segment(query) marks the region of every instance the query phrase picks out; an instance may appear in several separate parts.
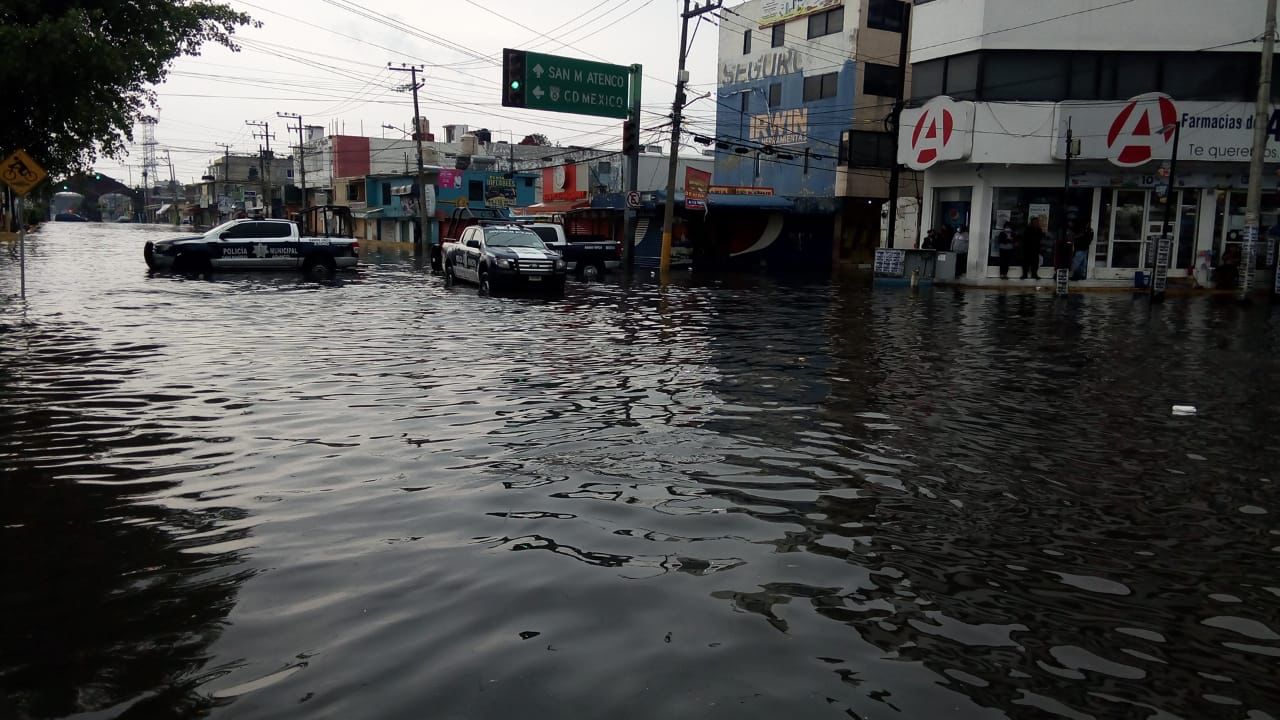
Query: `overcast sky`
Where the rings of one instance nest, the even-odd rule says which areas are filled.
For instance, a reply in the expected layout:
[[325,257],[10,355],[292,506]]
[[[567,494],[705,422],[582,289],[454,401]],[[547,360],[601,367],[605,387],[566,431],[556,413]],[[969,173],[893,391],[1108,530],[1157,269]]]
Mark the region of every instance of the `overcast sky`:
[[[408,83],[408,73],[387,71],[387,62],[427,65],[422,111],[441,140],[444,125],[454,123],[510,132],[517,142],[526,134],[539,132],[562,144],[620,146],[621,120],[502,108],[500,90],[502,48],[510,47],[622,64],[641,63],[644,67],[642,128],[664,124],[673,98],[682,0],[475,0],[225,0],[264,23],[260,29],[240,29],[241,53],[210,45],[201,56],[176,60],[168,81],[160,87],[156,134],[161,165],[168,148],[180,182],[198,180],[211,158],[224,152],[216,143],[231,143],[233,152],[256,152],[261,141],[244,121],[269,121],[275,147],[294,143],[277,111],[301,113],[308,125],[334,126],[348,134],[399,136],[381,125],[408,126],[412,115],[412,96],[395,88]],[[691,75],[691,94],[714,91],[717,27],[705,21],[695,35],[688,65]],[[135,145],[123,162],[102,158],[95,169],[122,180],[140,183],[142,150]],[[714,97],[692,103],[689,110],[705,127],[714,127]],[[669,136],[656,131],[643,134],[645,142],[669,141]],[[495,132],[494,140],[507,139],[506,132]]]

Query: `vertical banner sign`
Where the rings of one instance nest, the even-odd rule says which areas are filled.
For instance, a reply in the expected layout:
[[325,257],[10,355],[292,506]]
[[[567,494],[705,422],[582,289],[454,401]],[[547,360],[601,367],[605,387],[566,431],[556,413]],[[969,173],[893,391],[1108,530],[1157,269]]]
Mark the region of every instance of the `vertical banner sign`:
[[1247,218],[1242,253],[1240,279],[1240,291],[1242,297],[1247,297],[1253,288],[1253,277],[1255,269],[1256,244],[1258,239],[1258,226],[1255,218],[1251,223]]
[[692,167],[687,167],[685,181],[685,209],[705,209],[712,174]]
[[1055,270],[1056,290],[1056,294],[1060,296],[1065,296],[1069,294],[1069,268],[1059,268]]
[[1166,291],[1171,252],[1171,238],[1167,236],[1161,236],[1158,241],[1151,289],[1153,296],[1162,296]]

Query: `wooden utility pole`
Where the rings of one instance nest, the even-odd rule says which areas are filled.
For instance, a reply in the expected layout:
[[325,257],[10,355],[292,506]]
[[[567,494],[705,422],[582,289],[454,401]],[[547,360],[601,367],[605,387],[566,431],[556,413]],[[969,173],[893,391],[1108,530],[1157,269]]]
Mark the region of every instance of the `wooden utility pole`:
[[300,177],[302,201],[302,213],[306,213],[308,206],[306,187],[305,148],[303,117],[299,114],[293,113],[285,113],[277,112],[277,116],[282,118],[295,119],[298,123],[296,127],[289,126],[287,129],[293,130],[296,129],[298,133],[299,144],[297,150],[298,164]]
[[169,188],[171,197],[170,214],[174,225],[180,225],[178,205],[178,198],[177,185],[170,151],[165,149],[166,161],[169,168],[170,176]]
[[263,202],[266,217],[273,217],[271,165],[271,155],[270,142],[275,136],[269,131],[269,123],[264,121],[258,122],[246,121],[246,125],[263,128],[261,133],[252,133],[253,137],[265,139],[265,154],[260,154],[263,167],[262,172]]
[[674,216],[676,183],[681,132],[682,111],[685,103],[685,88],[689,77],[686,65],[688,50],[688,26],[690,19],[721,9],[722,1],[709,2],[704,5],[691,7],[690,0],[684,0],[684,9],[681,15],[682,21],[676,89],[672,115],[672,130],[669,161],[660,263],[660,271],[664,277],[670,270]]
[[413,122],[413,137],[416,142],[417,152],[417,180],[419,196],[418,201],[420,220],[419,244],[415,247],[417,252],[428,254],[434,270],[440,270],[430,247],[428,208],[426,204],[426,175],[424,166],[423,143],[424,138],[421,129],[421,119],[418,92],[425,84],[418,81],[417,74],[423,70],[422,66],[401,64],[398,68],[388,63],[388,68],[395,71],[409,72],[411,76],[410,88],[413,94],[414,117]]
[[1259,236],[1263,166],[1266,152],[1266,143],[1271,112],[1272,65],[1273,61],[1276,28],[1277,0],[1268,0],[1263,45],[1260,60],[1260,77],[1255,114],[1254,134],[1248,188],[1244,243],[1242,249],[1239,289],[1241,301],[1247,299],[1252,289],[1256,250]]
[[218,219],[221,220],[221,209],[222,205],[220,201],[221,197],[229,195],[230,190],[229,185],[230,144],[220,143],[216,144],[224,149],[223,186],[221,195],[217,192],[215,183],[215,200],[218,204]]

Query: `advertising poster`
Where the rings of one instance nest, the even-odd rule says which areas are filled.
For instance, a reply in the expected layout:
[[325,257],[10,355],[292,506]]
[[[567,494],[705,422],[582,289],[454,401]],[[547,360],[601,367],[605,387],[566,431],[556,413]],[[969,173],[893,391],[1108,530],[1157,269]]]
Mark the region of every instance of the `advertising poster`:
[[1040,226],[1042,230],[1048,231],[1050,227],[1051,204],[1045,203],[1034,203],[1029,206],[1029,216],[1027,220],[1028,226],[1032,220],[1039,218],[1040,222]]
[[705,209],[707,196],[709,191],[712,174],[692,167],[687,167],[685,181],[685,208],[690,209]]
[[456,189],[460,190],[462,186],[463,172],[459,170],[454,169],[452,170],[440,170],[438,178],[438,185],[442,190],[449,189]]

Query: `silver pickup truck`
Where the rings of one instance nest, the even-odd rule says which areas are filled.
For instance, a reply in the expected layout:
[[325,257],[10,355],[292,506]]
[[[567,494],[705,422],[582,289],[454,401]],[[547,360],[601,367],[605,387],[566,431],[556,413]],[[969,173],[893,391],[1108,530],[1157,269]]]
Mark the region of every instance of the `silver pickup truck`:
[[319,279],[331,278],[336,270],[354,268],[358,264],[359,244],[354,238],[319,234],[302,236],[298,222],[280,219],[240,219],[216,227],[202,235],[146,243],[143,254],[148,267],[154,271],[166,271],[197,276],[209,276],[214,270],[283,269],[301,269],[305,275]]
[[457,279],[477,284],[482,294],[490,295],[505,290],[519,289],[543,292],[559,297],[564,295],[567,265],[560,255],[548,249],[537,234],[520,225],[519,224],[481,224],[466,228],[458,241],[446,243],[444,247],[444,272],[446,285],[452,285]]

